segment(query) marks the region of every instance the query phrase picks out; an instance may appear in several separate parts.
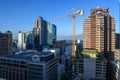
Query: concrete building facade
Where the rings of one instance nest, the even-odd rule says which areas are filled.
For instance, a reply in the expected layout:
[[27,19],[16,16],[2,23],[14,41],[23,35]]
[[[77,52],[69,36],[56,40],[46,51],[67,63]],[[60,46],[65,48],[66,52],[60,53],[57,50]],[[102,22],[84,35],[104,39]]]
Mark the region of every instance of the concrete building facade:
[[30,30],[30,32],[23,32],[19,31],[18,36],[18,42],[17,47],[18,51],[27,50],[29,50],[33,48],[33,34]]
[[70,69],[72,60],[70,55],[66,54],[62,56],[61,59],[61,63],[65,65],[65,69]]
[[95,49],[99,52],[114,51],[115,47],[115,20],[113,16],[112,18],[109,14],[109,9],[107,8],[101,8],[97,7],[99,8],[91,9],[90,15],[86,20],[85,18],[84,25],[84,43],[83,48],[88,48]]
[[34,23],[35,27],[33,28],[34,42],[34,49],[38,50],[42,50],[42,47],[48,45],[53,46],[54,41],[55,43],[56,37],[56,26],[55,25],[48,22],[41,17],[38,17],[35,21],[35,25]]
[[80,73],[81,77],[81,79],[86,80],[106,80],[107,65],[107,61],[105,58],[101,59],[96,58],[98,59],[92,58],[82,58],[77,61],[79,61],[78,64],[79,69],[76,69],[80,71],[76,71]]
[[119,80],[119,75],[120,75],[119,71],[120,73],[119,65],[119,61],[111,61],[111,62],[110,66],[111,64],[110,69],[110,79],[113,80]]
[[65,48],[67,44],[67,41],[65,40],[58,40],[56,41],[54,46],[57,48],[60,48],[60,53],[63,54],[65,53]]
[[57,60],[54,56],[54,54],[48,53],[42,53],[44,52],[40,53],[35,51],[31,51],[27,52],[23,52],[15,55],[1,56],[0,59],[0,77],[8,80],[57,80]]
[[116,49],[120,49],[120,33],[116,33],[115,36],[115,47]]
[[6,31],[6,33],[1,33],[0,31],[0,55],[11,54],[13,54],[12,47],[12,33],[10,31]]
[[42,17],[38,17],[35,21],[33,30],[34,40],[34,48],[37,50],[41,50],[42,48],[41,47],[42,45],[46,45],[47,43],[47,32],[48,34],[47,25],[47,21],[45,21]]

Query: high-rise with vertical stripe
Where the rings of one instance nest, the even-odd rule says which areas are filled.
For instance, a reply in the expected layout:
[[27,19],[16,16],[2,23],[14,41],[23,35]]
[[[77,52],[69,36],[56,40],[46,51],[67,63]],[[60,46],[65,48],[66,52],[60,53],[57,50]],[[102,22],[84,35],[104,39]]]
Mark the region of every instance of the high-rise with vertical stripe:
[[96,49],[98,53],[99,52],[105,52],[114,51],[115,47],[115,20],[113,16],[112,18],[109,14],[109,8],[102,8],[96,7],[98,8],[91,9],[90,15],[89,17],[85,19],[84,24],[84,43],[83,48],[86,49]]

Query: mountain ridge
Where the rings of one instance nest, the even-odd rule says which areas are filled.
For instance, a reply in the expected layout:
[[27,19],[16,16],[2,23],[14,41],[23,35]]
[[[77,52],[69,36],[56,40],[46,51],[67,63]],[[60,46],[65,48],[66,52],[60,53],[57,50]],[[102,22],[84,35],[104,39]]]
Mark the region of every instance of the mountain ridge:
[[[57,38],[57,40],[72,40],[72,35],[58,35]],[[83,40],[83,34],[77,34],[76,36],[76,40],[77,39]]]

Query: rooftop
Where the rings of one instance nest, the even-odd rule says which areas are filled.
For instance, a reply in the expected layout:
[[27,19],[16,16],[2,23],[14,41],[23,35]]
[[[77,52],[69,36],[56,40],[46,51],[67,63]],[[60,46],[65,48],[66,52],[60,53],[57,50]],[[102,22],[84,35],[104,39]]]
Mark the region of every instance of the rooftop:
[[[15,59],[26,59],[24,60],[29,59],[33,56],[36,55],[37,55],[41,57],[45,57],[51,55],[50,54],[49,52],[41,52],[29,51],[25,51],[23,52],[19,52],[19,54],[6,55],[0,57],[3,57]],[[48,54],[49,54],[50,55],[48,55]]]
[[97,51],[93,49],[84,49],[81,53],[84,57],[93,58],[97,58],[96,55],[97,55]]

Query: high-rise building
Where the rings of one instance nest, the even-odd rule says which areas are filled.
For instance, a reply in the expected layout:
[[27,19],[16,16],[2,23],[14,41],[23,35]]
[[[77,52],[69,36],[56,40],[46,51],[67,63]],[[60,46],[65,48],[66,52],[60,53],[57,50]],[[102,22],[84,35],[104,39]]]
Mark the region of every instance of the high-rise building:
[[24,33],[20,31],[19,30],[18,36],[18,40],[17,49],[20,51],[24,50],[28,50],[32,49],[33,43],[33,34],[30,30],[30,32],[26,32]]
[[113,16],[112,18],[109,14],[109,8],[101,8],[97,7],[99,8],[91,9],[90,15],[86,20],[85,18],[84,25],[84,43],[83,48],[95,49],[99,52],[114,51],[115,47],[115,20]]
[[51,46],[53,46],[54,41],[55,43],[56,37],[56,26],[53,24],[49,23],[47,24],[48,34],[48,44]]
[[116,49],[120,49],[120,33],[116,33],[115,36],[115,47]]
[[23,46],[23,33],[19,31],[18,36],[18,41],[17,48],[20,52],[22,50]]
[[35,27],[33,28],[34,42],[34,48],[37,50],[42,50],[42,48],[43,46],[48,45],[53,46],[54,41],[55,43],[56,37],[56,26],[55,25],[48,22],[41,17],[38,17],[35,21]]
[[12,49],[12,33],[10,31],[6,31],[6,33],[1,33],[0,31],[0,55],[11,54],[13,54]]
[[40,52],[40,53],[36,51],[28,51],[24,52],[14,55],[0,56],[0,78],[3,78],[7,80],[57,80],[57,60],[54,55],[55,54],[52,54],[48,52],[44,53],[46,52]]
[[47,39],[48,41],[47,36],[48,31],[47,28],[47,21],[45,21],[42,17],[38,17],[35,21],[35,25],[34,23],[35,27],[33,28],[34,42],[34,48],[37,50],[41,50],[42,49],[42,45],[46,45],[47,43]]
[[[88,67],[89,65],[93,67],[93,66],[97,66],[96,67],[95,71],[96,70],[95,74],[97,79],[104,80],[110,80],[110,71],[109,73],[110,69],[110,63],[113,59],[114,60],[115,43],[115,21],[114,17],[111,17],[109,13],[109,8],[104,8],[96,7],[98,8],[91,9],[90,15],[86,20],[85,18],[84,25],[84,36],[83,47],[83,51],[81,52],[82,54],[85,58],[83,58],[84,60],[87,56],[87,58],[89,61],[89,63],[86,64],[87,61],[83,60],[83,63],[85,63],[83,67],[82,66],[83,74],[85,75],[89,74],[90,70],[92,70],[92,68],[90,67]],[[91,76],[88,77],[93,77],[94,79],[94,76],[90,74]],[[95,63],[94,57],[95,58],[97,58]],[[92,63],[90,63],[90,60],[91,60]],[[87,78],[87,76],[84,77]],[[102,58],[103,56],[103,60]],[[86,66],[87,64],[88,66]],[[102,54],[99,54],[100,53]]]

